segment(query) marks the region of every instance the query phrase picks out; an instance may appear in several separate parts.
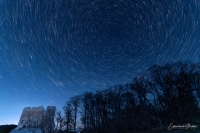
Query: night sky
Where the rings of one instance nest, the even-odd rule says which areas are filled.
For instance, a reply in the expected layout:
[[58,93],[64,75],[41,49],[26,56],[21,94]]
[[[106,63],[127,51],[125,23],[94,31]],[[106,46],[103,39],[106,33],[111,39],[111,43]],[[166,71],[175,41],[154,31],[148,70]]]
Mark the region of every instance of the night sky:
[[61,110],[70,97],[80,94],[86,91],[95,91],[101,89],[106,89],[117,84],[123,84],[131,82],[134,76],[139,73],[143,73],[146,69],[154,64],[164,64],[168,62],[174,62],[178,60],[183,60],[195,62],[200,62],[200,3],[196,0],[0,0],[0,125],[5,124],[17,124],[24,107],[32,107],[54,105]]

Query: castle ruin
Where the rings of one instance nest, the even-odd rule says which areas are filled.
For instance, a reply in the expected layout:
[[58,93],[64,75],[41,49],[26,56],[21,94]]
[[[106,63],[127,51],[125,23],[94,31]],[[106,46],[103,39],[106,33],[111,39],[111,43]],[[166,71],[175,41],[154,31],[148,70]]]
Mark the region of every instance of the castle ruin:
[[45,111],[43,106],[38,106],[40,107],[28,107],[24,108],[19,121],[18,124],[17,128],[14,130],[20,130],[24,128],[39,128],[45,133],[53,132],[55,125],[54,121],[54,117],[56,109],[56,107],[54,106],[48,106],[46,110]]

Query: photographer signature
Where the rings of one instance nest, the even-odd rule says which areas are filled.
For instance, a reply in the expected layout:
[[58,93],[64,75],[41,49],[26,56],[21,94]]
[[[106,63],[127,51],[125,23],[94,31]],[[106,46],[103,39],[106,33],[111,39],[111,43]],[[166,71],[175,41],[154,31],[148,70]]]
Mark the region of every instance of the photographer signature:
[[196,125],[192,125],[189,123],[188,123],[184,125],[173,125],[173,123],[169,123],[171,124],[169,125],[168,130],[175,129],[189,129],[189,128],[193,129],[199,127]]

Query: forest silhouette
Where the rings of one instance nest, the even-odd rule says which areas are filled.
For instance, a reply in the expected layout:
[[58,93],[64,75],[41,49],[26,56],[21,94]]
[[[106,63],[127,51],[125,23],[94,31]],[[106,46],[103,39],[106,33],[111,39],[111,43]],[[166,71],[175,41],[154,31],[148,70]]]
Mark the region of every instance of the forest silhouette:
[[[77,127],[81,125],[82,131],[84,133],[130,133],[134,131],[150,131],[157,130],[168,131],[167,127],[171,124],[178,125],[189,123],[195,125],[199,125],[200,108],[199,104],[200,92],[200,63],[188,63],[181,61],[173,63],[168,63],[162,66],[160,65],[152,65],[144,74],[140,74],[133,79],[132,83],[128,83],[124,85],[117,85],[104,90],[99,90],[95,92],[86,92],[80,95],[77,95],[71,98],[66,103],[63,109],[64,111],[64,115],[63,117],[61,111],[56,112],[56,129],[61,129],[65,125],[68,130],[76,131]],[[186,128],[184,132],[195,130],[194,128]],[[76,124],[78,120],[80,123]]]

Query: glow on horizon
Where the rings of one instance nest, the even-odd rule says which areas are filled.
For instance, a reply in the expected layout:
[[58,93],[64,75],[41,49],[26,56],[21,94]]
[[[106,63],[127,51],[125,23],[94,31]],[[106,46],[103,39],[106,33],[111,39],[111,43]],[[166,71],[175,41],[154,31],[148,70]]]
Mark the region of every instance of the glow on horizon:
[[8,125],[13,124],[17,125],[22,113],[24,107],[15,105],[14,104],[12,108],[9,106],[2,108],[0,108],[0,119],[1,117],[0,121],[0,125]]
[[0,119],[0,125],[9,125],[13,124],[18,125],[18,122],[21,115],[21,113],[11,113],[10,112],[9,117],[6,115],[2,115],[1,111],[0,114],[1,121]]

